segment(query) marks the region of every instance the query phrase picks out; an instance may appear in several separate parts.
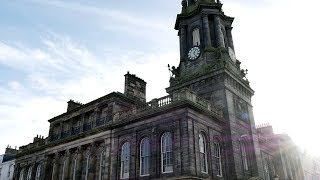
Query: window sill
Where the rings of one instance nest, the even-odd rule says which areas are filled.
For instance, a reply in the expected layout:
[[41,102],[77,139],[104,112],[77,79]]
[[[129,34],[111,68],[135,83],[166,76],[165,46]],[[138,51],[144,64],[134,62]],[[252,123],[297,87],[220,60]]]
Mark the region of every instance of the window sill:
[[147,175],[140,175],[140,177],[147,177],[151,175],[149,174],[145,174]]
[[173,173],[173,171],[170,171],[166,172],[162,172],[162,174],[166,174]]

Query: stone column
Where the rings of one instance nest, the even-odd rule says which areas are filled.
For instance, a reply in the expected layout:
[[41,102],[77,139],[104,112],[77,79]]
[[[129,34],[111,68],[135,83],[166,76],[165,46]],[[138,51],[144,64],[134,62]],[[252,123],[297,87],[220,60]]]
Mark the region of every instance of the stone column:
[[229,47],[231,47],[234,51],[234,47],[232,33],[232,27],[226,27],[226,31],[228,42]]
[[58,155],[56,155],[53,161],[53,167],[51,180],[57,180],[59,176],[59,159]]
[[225,47],[224,36],[224,35],[221,28],[220,17],[217,15],[215,15],[214,18],[214,23],[216,35],[217,46],[220,47]]
[[180,28],[179,37],[180,35],[180,58],[183,59],[184,59],[187,51],[187,40],[186,42],[187,37],[185,36],[187,36],[186,27],[185,25],[181,25]]
[[210,31],[209,24],[208,16],[209,15],[205,14],[203,16],[203,24],[204,30],[205,48],[210,48],[212,46],[211,41]]

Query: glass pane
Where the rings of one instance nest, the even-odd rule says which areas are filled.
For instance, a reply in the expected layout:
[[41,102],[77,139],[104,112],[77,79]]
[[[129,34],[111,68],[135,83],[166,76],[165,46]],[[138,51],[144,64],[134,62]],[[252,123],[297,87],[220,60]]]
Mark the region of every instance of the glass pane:
[[193,39],[193,46],[199,46],[200,44],[200,33],[198,28],[195,28],[192,33]]
[[126,143],[124,143],[122,147],[121,162],[121,178],[129,178],[129,174],[130,158],[130,145],[127,141]]

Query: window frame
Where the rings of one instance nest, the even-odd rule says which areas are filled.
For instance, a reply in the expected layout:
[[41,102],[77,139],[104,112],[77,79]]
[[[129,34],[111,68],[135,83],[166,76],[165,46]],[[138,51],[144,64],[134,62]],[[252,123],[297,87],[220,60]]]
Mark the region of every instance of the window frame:
[[[9,167],[9,169],[7,173],[7,177],[10,178],[11,172],[11,170],[14,165],[12,164],[10,164]],[[0,170],[0,178],[1,176],[1,168]]]
[[65,170],[66,166],[65,168],[66,164],[66,159],[63,160],[62,172],[61,176],[61,180],[64,180],[65,176]]
[[[161,148],[160,146],[161,150],[161,172],[162,174],[173,173],[174,169],[173,171],[173,149],[172,151],[173,147],[173,137],[171,132],[166,132],[162,134],[161,139]],[[169,161],[171,160],[170,164],[165,166],[168,167],[166,166],[171,166],[172,170],[168,171],[165,171],[163,161],[164,163],[164,153],[166,156],[166,160],[168,159],[167,155],[169,154],[171,157],[171,158],[169,157]],[[170,147],[169,151],[165,150],[167,151],[163,152],[164,146],[163,147],[164,140],[163,142],[164,138],[167,137],[171,139],[164,139],[167,140],[164,142],[167,142],[169,140],[170,140],[170,144],[166,145],[166,147],[168,146]]]
[[[200,27],[194,27],[191,31],[192,43],[191,41],[192,47],[197,46],[201,46],[201,38]],[[198,41],[199,42],[194,41],[196,40],[195,37],[196,39],[195,34],[195,33],[197,29]]]
[[31,180],[32,178],[32,170],[33,166],[31,166],[28,168],[26,180]]
[[76,180],[77,163],[78,159],[76,156],[73,160],[73,164],[72,175],[72,180]]
[[[120,179],[129,179],[130,175],[130,163],[131,157],[130,159],[131,150],[130,143],[127,141],[123,143],[121,147],[121,152],[120,161],[121,159],[120,166]],[[124,166],[128,166],[127,169],[128,167],[128,172],[126,173],[122,172],[124,171],[126,167]],[[127,150],[125,149],[123,148],[127,148]]]
[[85,180],[88,180],[89,175],[90,161],[91,157],[91,153],[89,151],[86,156],[86,167],[85,176]]
[[99,169],[99,180],[103,180],[105,173],[105,168],[106,158],[105,160],[106,156],[106,151],[104,150],[102,150],[100,154],[100,158]]
[[[144,137],[140,142],[140,176],[142,177],[146,176],[150,176],[150,158],[151,154],[150,147],[150,138],[148,137]],[[143,161],[145,166],[145,162],[144,161],[148,162],[147,163],[147,167],[142,168],[143,163],[142,163]],[[147,168],[147,172],[146,174],[142,174],[142,170],[146,170]],[[144,149],[144,145],[147,145],[148,148],[146,149]],[[145,150],[148,152],[144,152],[143,154],[143,150]],[[148,144],[143,144],[146,143]],[[145,160],[146,159],[148,160]]]
[[241,140],[240,140],[241,156],[243,169],[244,171],[248,171],[249,169],[247,155],[247,150],[246,143],[243,139]]
[[[207,145],[206,137],[204,133],[202,132],[200,132],[198,136],[199,140],[198,138],[199,151],[200,165],[200,169],[201,173],[209,174],[208,173],[208,166]],[[204,159],[202,159],[203,157],[201,156],[204,156]],[[201,166],[204,165],[204,167]],[[202,151],[203,149],[203,153]],[[204,147],[201,147],[202,146]],[[202,162],[203,161],[205,162]]]
[[215,166],[216,170],[215,168],[215,173],[217,173],[216,175],[219,177],[223,177],[222,161],[221,144],[219,140],[217,139],[215,139],[213,143],[214,147],[214,151],[213,153]]
[[36,169],[35,180],[40,180],[41,174],[42,165],[40,164],[38,164]]
[[24,173],[25,169],[26,168],[22,168],[20,171],[19,178],[19,180],[23,180],[24,178],[25,171]]

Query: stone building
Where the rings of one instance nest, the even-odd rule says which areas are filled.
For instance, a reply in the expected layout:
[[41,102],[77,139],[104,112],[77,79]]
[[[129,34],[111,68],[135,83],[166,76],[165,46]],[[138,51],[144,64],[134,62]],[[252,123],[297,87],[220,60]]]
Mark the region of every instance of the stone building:
[[313,156],[307,153],[308,152],[304,152],[300,154],[301,161],[303,169],[304,177],[305,180],[320,180],[320,158],[318,157]]
[[175,28],[178,32],[180,40],[180,63],[177,68],[169,66],[172,74],[166,96],[146,102],[146,82],[138,77],[128,72],[125,76],[125,88],[124,93],[114,92],[88,103],[84,104],[70,100],[68,104],[67,112],[49,120],[50,129],[48,138],[36,137],[33,143],[20,148],[17,158],[14,178],[18,180],[69,179],[89,180],[106,179],[212,179],[220,180],[247,179],[264,179],[263,155],[260,150],[259,138],[255,125],[252,108],[251,99],[254,93],[246,76],[247,71],[240,68],[241,62],[236,59],[231,30],[234,18],[225,15],[220,0],[182,0],[182,12],[177,17]]
[[5,153],[6,154],[0,155],[0,180],[11,180],[13,179],[15,163],[15,156],[17,152],[17,150],[12,148],[9,145],[6,149]]
[[277,177],[281,179],[293,179],[302,180],[304,179],[303,168],[300,156],[300,152],[296,145],[294,144],[289,136],[285,134],[274,134],[272,126],[268,125],[263,125],[257,127],[259,143],[263,166],[264,173],[264,177],[266,180],[270,180]]

